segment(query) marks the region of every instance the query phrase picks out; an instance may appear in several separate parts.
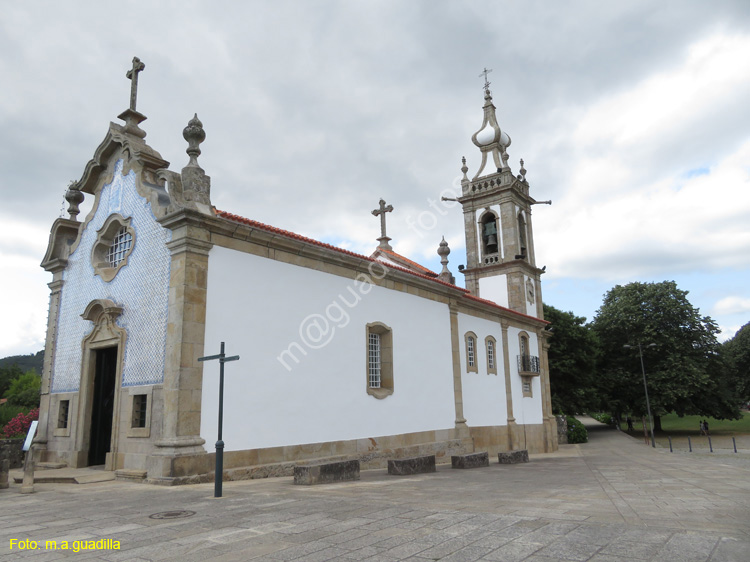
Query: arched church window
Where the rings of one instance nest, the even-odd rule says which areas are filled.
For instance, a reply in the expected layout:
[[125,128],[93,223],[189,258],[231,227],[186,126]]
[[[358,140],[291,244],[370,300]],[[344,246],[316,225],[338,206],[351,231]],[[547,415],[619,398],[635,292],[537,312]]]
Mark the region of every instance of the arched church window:
[[526,222],[523,213],[519,212],[518,217],[518,227],[519,249],[519,255],[524,259],[527,255],[527,241]]
[[497,219],[493,212],[488,212],[481,218],[482,245],[483,251],[483,255],[496,254],[499,250],[499,246],[497,226]]
[[487,368],[488,374],[497,374],[496,339],[492,336],[488,336],[485,338],[486,350]]
[[476,351],[477,339],[476,333],[468,332],[465,335],[466,361],[466,366],[467,372],[478,372]]

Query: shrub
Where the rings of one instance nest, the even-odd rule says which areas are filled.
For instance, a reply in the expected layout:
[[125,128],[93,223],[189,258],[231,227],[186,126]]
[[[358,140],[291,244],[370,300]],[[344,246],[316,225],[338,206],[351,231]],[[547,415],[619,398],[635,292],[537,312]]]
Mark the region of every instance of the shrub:
[[36,408],[27,413],[20,413],[4,426],[2,433],[2,438],[10,438],[25,437],[28,431],[32,421],[38,420],[39,410],[40,409]]
[[615,422],[611,415],[607,413],[589,413],[590,416],[600,422],[609,425],[614,426]]
[[588,439],[587,431],[582,422],[571,416],[567,416],[568,436],[568,444],[582,443],[586,443]]
[[21,413],[26,413],[31,409],[26,407],[6,403],[0,406],[0,433],[2,432],[2,428],[12,420],[16,416]]

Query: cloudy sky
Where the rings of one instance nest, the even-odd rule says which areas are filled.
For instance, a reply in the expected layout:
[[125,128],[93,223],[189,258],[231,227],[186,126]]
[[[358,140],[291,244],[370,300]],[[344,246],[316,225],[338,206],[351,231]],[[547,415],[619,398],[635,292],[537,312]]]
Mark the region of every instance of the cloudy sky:
[[481,159],[470,138],[482,123],[482,69],[487,66],[500,125],[511,137],[510,162],[515,174],[523,157],[533,197],[554,203],[534,208],[533,222],[538,265],[547,265],[542,292],[547,303],[592,319],[607,289],[626,282],[675,280],[702,313],[713,316],[729,338],[750,316],[750,3],[723,1],[536,2],[356,1],[180,2],[3,2],[0,24],[0,163],[3,203],[0,207],[0,311],[0,356],[35,352],[43,347],[50,276],[39,267],[68,182],[78,179],[109,126],[129,104],[129,83],[124,75],[136,55],[147,65],[139,81],[138,110],[146,115],[147,142],[178,170],[188,162],[181,131],[196,111],[208,133],[199,162],[212,178],[212,202],[219,208],[367,254],[375,248],[380,222],[370,214],[381,197],[394,206],[387,225],[395,250],[438,270],[437,246],[443,234],[451,246],[451,270],[466,261],[461,209],[435,203],[456,186],[463,155],[473,176]]

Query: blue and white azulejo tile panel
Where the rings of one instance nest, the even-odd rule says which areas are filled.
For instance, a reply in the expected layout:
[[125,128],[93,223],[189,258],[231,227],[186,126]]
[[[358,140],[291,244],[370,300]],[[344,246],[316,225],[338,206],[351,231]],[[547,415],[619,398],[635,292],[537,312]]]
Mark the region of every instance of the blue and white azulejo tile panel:
[[[116,165],[112,182],[103,187],[93,219],[86,225],[79,244],[70,257],[65,271],[58,320],[54,366],[52,376],[52,392],[71,392],[79,390],[82,359],[82,340],[93,330],[93,323],[80,317],[87,305],[94,299],[110,299],[124,309],[116,324],[127,331],[123,368],[123,387],[159,383],[163,381],[165,359],[170,267],[170,253],[166,245],[171,240],[172,232],[157,223],[147,200],[138,194],[135,185],[136,177],[132,169],[126,177],[122,175],[123,161],[119,160]],[[96,243],[97,232],[112,213],[118,213],[127,218],[132,217],[131,226],[135,233],[133,249],[125,266],[121,268],[113,280],[107,283],[95,274],[91,259],[92,246]]]

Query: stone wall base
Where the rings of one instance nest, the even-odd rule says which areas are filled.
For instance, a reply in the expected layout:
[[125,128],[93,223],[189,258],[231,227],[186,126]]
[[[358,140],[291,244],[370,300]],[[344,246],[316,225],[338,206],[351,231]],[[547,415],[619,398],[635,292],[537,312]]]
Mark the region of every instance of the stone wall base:
[[[229,481],[284,476],[294,476],[294,467],[314,461],[318,463],[333,462],[348,460],[358,460],[362,470],[386,468],[388,459],[435,455],[437,463],[449,463],[451,456],[473,452],[473,447],[460,439],[447,440],[393,448],[387,448],[357,452],[350,454],[324,457],[314,456],[292,460],[281,460],[271,463],[241,466],[233,466],[239,460],[263,450],[232,451],[224,454],[223,481]],[[215,477],[215,453],[190,457],[179,457],[173,460],[185,474],[170,477],[148,478],[147,483],[162,485],[177,485],[213,482]],[[194,474],[186,473],[191,467],[196,469]]]

